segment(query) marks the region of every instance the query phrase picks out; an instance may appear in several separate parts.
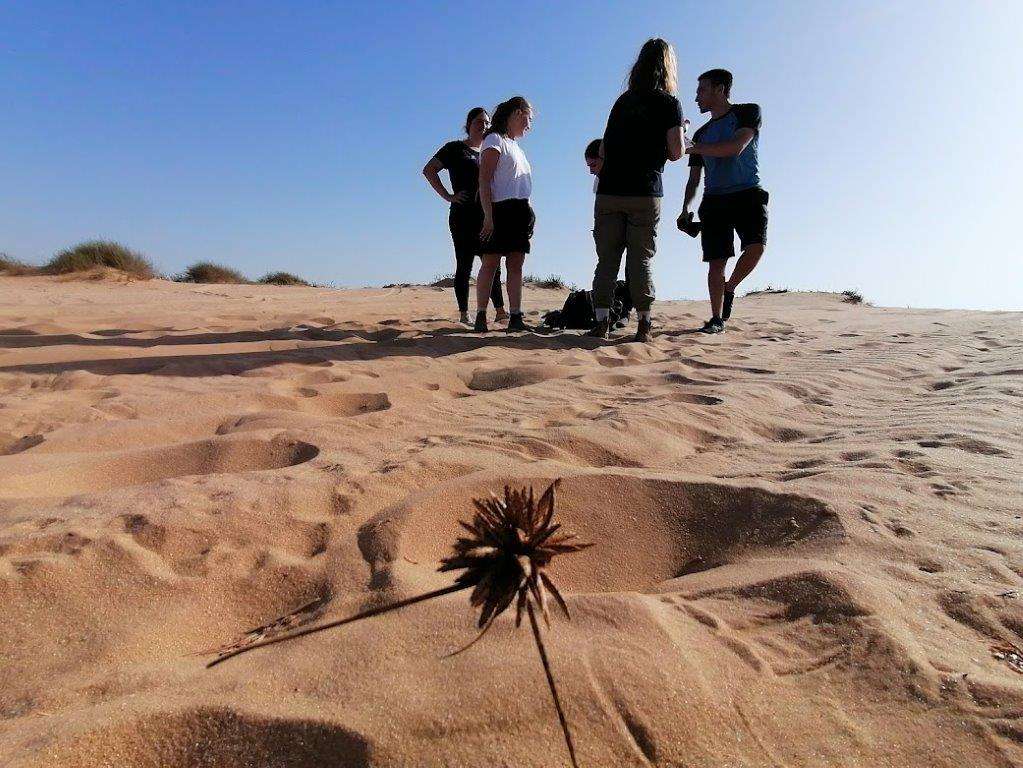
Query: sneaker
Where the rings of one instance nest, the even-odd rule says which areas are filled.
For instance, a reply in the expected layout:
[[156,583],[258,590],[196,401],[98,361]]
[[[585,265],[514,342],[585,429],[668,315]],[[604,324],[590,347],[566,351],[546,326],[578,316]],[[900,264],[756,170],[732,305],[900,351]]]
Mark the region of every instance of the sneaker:
[[640,317],[638,323],[638,329],[634,341],[642,343],[645,343],[649,341],[649,336],[652,326],[652,321],[648,318]]
[[474,327],[474,331],[480,333],[485,333],[489,331],[486,313],[485,311],[478,311],[476,317]]
[[702,333],[713,334],[724,332],[724,324],[721,318],[716,317],[707,321],[700,330]]
[[510,332],[517,331],[526,331],[531,330],[530,327],[525,324],[522,313],[511,313],[506,331]]
[[461,311],[460,314],[459,323],[466,325],[471,325],[472,321],[470,318],[468,311]]
[[732,310],[735,295],[734,291],[730,292],[726,290],[724,293],[722,314],[720,319],[723,321],[727,321],[730,317]]
[[594,328],[589,331],[586,335],[592,337],[603,339],[610,339],[610,324],[608,319],[598,321]]
[[496,309],[495,322],[501,322],[505,321],[509,319],[509,315],[507,311],[502,307]]

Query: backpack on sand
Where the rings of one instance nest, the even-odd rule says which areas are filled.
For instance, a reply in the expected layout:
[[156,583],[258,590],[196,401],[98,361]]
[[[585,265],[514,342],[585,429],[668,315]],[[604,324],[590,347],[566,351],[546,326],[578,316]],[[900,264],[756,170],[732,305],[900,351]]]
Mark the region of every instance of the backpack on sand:
[[[592,291],[578,290],[572,292],[566,299],[562,309],[549,312],[544,316],[544,323],[550,327],[564,329],[591,329],[597,322],[592,297]],[[632,308],[631,297],[624,281],[617,281],[609,317],[612,325],[627,320]]]

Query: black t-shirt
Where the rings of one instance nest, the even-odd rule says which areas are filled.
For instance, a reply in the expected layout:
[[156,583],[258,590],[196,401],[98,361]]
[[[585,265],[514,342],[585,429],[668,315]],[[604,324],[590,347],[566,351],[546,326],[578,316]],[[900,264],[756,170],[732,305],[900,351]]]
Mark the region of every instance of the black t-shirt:
[[435,157],[448,172],[454,194],[465,191],[467,195],[466,203],[471,203],[478,198],[479,168],[479,152],[471,148],[463,141],[450,141],[439,149]]
[[630,91],[621,95],[612,107],[603,139],[604,161],[599,178],[597,194],[663,197],[662,174],[667,157],[667,130],[682,125],[682,111],[678,98],[659,90]]

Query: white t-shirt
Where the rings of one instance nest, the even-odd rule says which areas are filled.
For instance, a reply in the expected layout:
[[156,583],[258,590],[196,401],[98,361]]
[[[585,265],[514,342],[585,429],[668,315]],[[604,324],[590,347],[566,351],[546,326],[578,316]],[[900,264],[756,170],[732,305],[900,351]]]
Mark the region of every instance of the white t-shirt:
[[509,199],[529,199],[531,192],[531,167],[524,153],[515,140],[503,136],[497,133],[492,133],[485,137],[481,147],[481,156],[487,149],[494,149],[500,154],[491,185],[493,203]]

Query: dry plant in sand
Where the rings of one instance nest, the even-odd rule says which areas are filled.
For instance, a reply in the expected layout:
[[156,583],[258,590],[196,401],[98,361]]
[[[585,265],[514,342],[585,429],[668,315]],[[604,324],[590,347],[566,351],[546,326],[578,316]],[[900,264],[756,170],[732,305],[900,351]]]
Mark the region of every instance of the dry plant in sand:
[[59,252],[40,269],[43,274],[55,275],[86,271],[101,267],[105,267],[118,270],[139,279],[151,279],[157,275],[153,266],[145,256],[119,243],[105,240],[90,240]]
[[459,537],[453,547],[453,552],[441,560],[440,572],[461,571],[452,585],[390,604],[373,608],[343,619],[300,629],[266,639],[266,632],[248,632],[240,641],[221,648],[217,657],[206,666],[211,667],[245,652],[340,626],[458,591],[471,589],[470,604],[480,610],[478,625],[480,633],[473,641],[456,653],[466,650],[486,634],[498,616],[515,603],[517,628],[527,614],[573,766],[578,766],[574,745],[547,654],[537,615],[538,610],[549,629],[548,592],[570,619],[567,603],[544,570],[557,555],[579,551],[593,545],[575,541],[575,536],[554,522],[556,479],[536,502],[532,488],[513,491],[506,485],[503,498],[474,499],[476,511],[471,522],[459,522],[468,534]]
[[198,262],[189,266],[179,275],[174,277],[174,281],[207,284],[248,284],[249,280],[237,270],[223,265],[210,262]]

